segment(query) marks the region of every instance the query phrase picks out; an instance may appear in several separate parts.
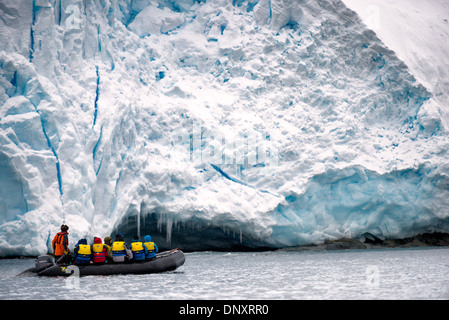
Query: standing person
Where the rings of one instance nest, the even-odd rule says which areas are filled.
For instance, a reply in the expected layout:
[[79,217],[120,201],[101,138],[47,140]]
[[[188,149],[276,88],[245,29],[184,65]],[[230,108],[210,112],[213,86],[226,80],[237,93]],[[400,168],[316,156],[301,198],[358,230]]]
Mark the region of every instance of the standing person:
[[92,250],[92,260],[94,264],[103,264],[106,260],[107,255],[108,253],[107,248],[102,242],[101,238],[95,237],[94,239],[94,243],[91,248]]
[[146,247],[147,251],[146,257],[145,258],[146,260],[150,260],[156,257],[156,253],[158,252],[158,248],[156,244],[150,240],[152,239],[150,235],[146,235],[144,238],[144,246]]
[[87,244],[87,240],[84,238],[79,240],[74,249],[74,252],[73,259],[76,265],[82,265],[89,264],[92,259],[92,255],[91,246]]
[[131,243],[131,250],[133,254],[133,260],[137,262],[140,262],[145,261],[145,258],[148,252],[147,248],[144,246],[142,241],[140,241],[138,236],[136,234],[133,239]]
[[112,249],[113,262],[118,263],[128,262],[128,261],[132,259],[132,253],[130,249],[128,247],[124,240],[124,236],[120,233],[118,233],[115,238],[115,241],[113,242]]
[[60,227],[61,231],[56,234],[52,242],[52,246],[55,259],[55,262],[58,264],[65,263],[63,262],[69,263],[70,261],[70,251],[68,246],[69,244],[68,235],[68,231],[69,227],[64,224]]

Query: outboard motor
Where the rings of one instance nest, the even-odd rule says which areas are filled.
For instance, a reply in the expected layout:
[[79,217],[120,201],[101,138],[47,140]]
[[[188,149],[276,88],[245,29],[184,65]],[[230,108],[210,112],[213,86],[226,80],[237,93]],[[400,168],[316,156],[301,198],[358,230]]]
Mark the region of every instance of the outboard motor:
[[40,271],[48,268],[55,265],[54,261],[52,257],[48,255],[40,255],[42,256],[38,256],[35,261],[35,265],[36,269]]
[[43,256],[38,256],[35,261],[35,267],[32,267],[24,271],[17,275],[18,276],[34,276],[40,272],[46,269],[55,265],[55,264],[52,257],[48,255],[41,255]]

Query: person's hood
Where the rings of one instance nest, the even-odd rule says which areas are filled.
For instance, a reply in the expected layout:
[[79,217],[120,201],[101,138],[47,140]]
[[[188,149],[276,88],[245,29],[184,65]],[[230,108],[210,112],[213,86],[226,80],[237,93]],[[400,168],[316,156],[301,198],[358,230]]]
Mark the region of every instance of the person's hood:
[[82,244],[87,245],[87,241],[84,237],[83,239],[80,239],[77,244],[77,245]]
[[101,238],[96,237],[95,239],[94,237],[94,243],[97,244],[101,244],[102,242]]
[[151,242],[151,238],[152,239],[150,235],[147,235],[144,237],[144,241],[147,242]]

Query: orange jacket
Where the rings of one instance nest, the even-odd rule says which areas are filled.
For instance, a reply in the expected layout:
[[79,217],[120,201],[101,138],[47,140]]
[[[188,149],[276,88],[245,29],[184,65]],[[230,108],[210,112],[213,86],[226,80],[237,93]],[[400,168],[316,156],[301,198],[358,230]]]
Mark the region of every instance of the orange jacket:
[[68,247],[68,233],[66,232],[60,232],[55,235],[55,236],[52,242],[53,251],[55,256],[61,256],[64,254],[64,250],[65,251],[69,252],[70,251]]

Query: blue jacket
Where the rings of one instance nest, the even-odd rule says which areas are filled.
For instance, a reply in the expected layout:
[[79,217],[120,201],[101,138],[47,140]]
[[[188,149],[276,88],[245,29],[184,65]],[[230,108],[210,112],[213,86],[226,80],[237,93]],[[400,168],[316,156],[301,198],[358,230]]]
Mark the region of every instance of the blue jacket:
[[[144,244],[143,244],[141,240],[137,239],[133,239],[131,244],[131,248],[133,255],[133,259],[137,261],[144,261],[148,251]],[[141,246],[132,245],[135,243],[141,243]],[[140,251],[139,249],[140,246]]]
[[[76,245],[74,249],[74,253],[73,258],[75,264],[89,264],[91,260],[92,256],[90,248],[90,246],[87,246],[87,240],[85,239],[80,239]],[[85,247],[88,251],[88,253],[86,253],[80,252],[80,245],[85,245]]]
[[151,237],[150,235],[146,235],[144,238],[144,244],[146,248],[154,246],[154,249],[150,250],[147,250],[147,253],[145,258],[148,259],[154,258],[158,252],[159,251],[157,245],[153,242],[151,242]]

